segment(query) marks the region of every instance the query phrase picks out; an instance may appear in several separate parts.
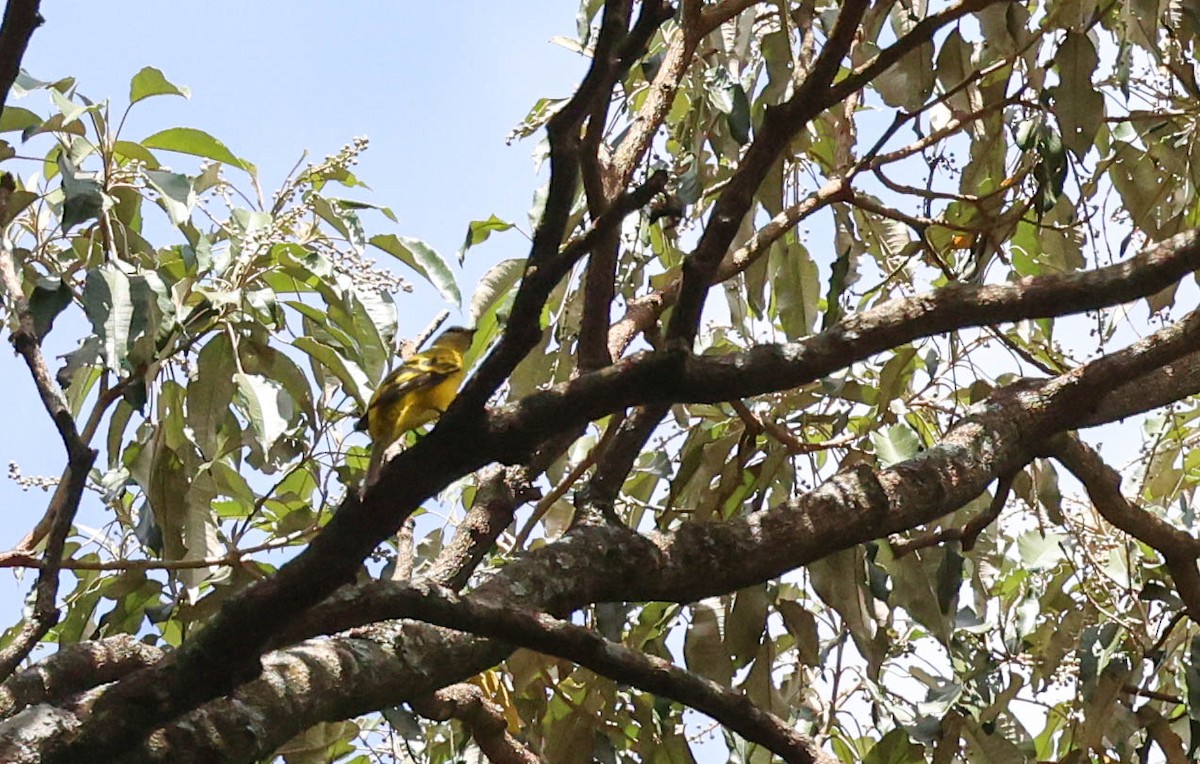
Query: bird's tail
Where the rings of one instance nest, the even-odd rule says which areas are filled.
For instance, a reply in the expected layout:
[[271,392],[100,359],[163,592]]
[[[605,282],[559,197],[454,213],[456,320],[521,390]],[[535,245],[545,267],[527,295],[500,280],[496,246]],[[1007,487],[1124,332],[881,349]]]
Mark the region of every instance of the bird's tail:
[[372,443],[371,450],[371,454],[364,484],[364,488],[372,485],[377,481],[383,465],[387,447],[385,444],[378,444]]

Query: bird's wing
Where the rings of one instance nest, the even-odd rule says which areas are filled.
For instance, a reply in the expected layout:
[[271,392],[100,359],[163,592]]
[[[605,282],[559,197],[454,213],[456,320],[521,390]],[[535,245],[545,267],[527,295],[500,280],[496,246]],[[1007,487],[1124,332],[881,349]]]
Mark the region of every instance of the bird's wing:
[[435,385],[461,369],[460,363],[450,354],[431,350],[416,354],[408,359],[381,382],[369,404],[367,414],[359,420],[356,429],[365,429],[371,410],[381,406],[390,405],[411,392]]

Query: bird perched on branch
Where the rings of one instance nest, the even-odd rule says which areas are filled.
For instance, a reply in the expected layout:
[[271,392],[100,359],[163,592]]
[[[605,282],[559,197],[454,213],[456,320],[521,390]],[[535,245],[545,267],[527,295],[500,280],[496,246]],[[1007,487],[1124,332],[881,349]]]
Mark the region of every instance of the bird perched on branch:
[[437,337],[429,348],[406,359],[382,381],[373,394],[365,414],[360,418],[355,427],[358,431],[366,430],[372,439],[372,453],[367,475],[367,484],[373,483],[389,447],[405,433],[418,428],[438,418],[454,400],[464,375],[464,355],[471,345],[475,330],[461,327],[450,327]]

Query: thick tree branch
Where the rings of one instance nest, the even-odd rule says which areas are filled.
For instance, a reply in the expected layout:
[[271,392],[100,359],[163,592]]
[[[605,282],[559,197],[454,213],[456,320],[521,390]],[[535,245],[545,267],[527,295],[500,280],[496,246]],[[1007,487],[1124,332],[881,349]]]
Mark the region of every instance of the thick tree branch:
[[[1071,427],[1086,415],[1114,375],[1133,375],[1186,351],[1200,339],[1200,319],[1193,315],[1188,321],[1083,368],[1046,382],[1031,381],[997,392],[952,429],[944,441],[915,459],[876,472],[862,465],[832,479],[816,491],[760,513],[722,523],[690,524],[673,533],[643,537],[609,526],[581,526],[564,538],[510,563],[469,598],[488,607],[538,606],[560,613],[597,601],[691,601],[765,580],[851,545],[931,522],[971,501],[992,479],[1015,470],[1043,451],[1047,433]],[[349,592],[311,612],[302,628],[340,629],[364,615],[361,592]],[[486,669],[482,662],[465,666],[455,660],[455,672]],[[385,616],[416,615],[415,611],[388,611]],[[571,576],[556,575],[566,569]]]
[[[264,656],[262,676],[239,687],[229,695],[203,705],[115,756],[102,759],[106,764],[123,763],[209,764],[214,761],[269,761],[274,750],[318,722],[342,720],[433,693],[444,686],[467,679],[471,674],[452,673],[454,665],[491,665],[503,658],[504,651],[489,641],[463,637],[447,630],[413,623],[388,629],[374,628],[374,636],[347,636],[306,642]],[[40,748],[52,748],[61,737],[73,735],[90,707],[99,703],[112,688],[100,688],[75,705],[74,714],[58,713],[48,718],[45,705],[28,709],[0,727],[0,762],[45,764]],[[439,667],[431,676],[426,667],[434,665]],[[35,713],[36,723],[22,716]],[[445,656],[451,663],[438,663]]]
[[497,442],[492,453],[510,453],[514,459],[544,436],[531,423],[579,424],[625,407],[658,402],[719,402],[799,387],[883,351],[920,338],[974,326],[986,326],[1029,318],[1069,315],[1134,300],[1159,291],[1200,266],[1200,233],[1188,232],[1152,246],[1128,261],[1090,271],[1030,277],[1002,285],[953,284],[927,294],[893,300],[848,317],[822,333],[788,345],[759,345],[743,353],[720,356],[693,356],[670,352],[643,353],[494,410],[485,424]]
[[653,575],[644,575],[632,585],[645,584],[631,599],[665,599],[670,591],[680,601],[691,601],[711,594],[711,583],[696,580],[697,570],[733,589],[765,580],[855,544],[930,523],[968,503],[983,492],[990,481],[1015,472],[1044,451],[1046,439],[1078,426],[1091,412],[1115,379],[1135,377],[1200,347],[1200,313],[1193,313],[1184,321],[1155,333],[1127,348],[1045,382],[1028,381],[999,390],[949,431],[943,441],[915,458],[876,472],[864,466],[837,475],[817,490],[775,508],[721,524],[689,524],[656,542],[663,557]]
[[425,578],[457,592],[466,584],[475,569],[500,535],[512,522],[514,512],[517,506],[536,497],[537,491],[532,487],[527,468],[493,466],[485,469],[481,475],[474,502]]
[[2,25],[0,25],[0,111],[2,111],[12,86],[19,73],[21,62],[33,33],[44,21],[39,12],[40,0],[9,0],[6,5]]
[[1081,423],[1080,427],[1090,427],[1123,419],[1141,412],[1165,406],[1200,391],[1200,352],[1190,354],[1134,379],[1118,380],[1115,388],[1100,401],[1094,414]]
[[426,584],[405,585],[387,582],[373,582],[358,588],[353,595],[313,610],[310,623],[321,623],[326,630],[341,631],[361,623],[409,618],[497,640],[572,661],[606,677],[682,703],[703,712],[748,740],[762,744],[787,762],[831,761],[811,740],[795,732],[787,722],[755,706],[745,695],[675,666],[669,662],[605,639],[595,632],[542,613],[520,609],[506,603],[489,604]]
[[423,716],[439,721],[444,721],[454,718],[462,722],[488,760],[494,764],[537,764],[540,760],[508,733],[502,707],[486,697],[480,688],[470,684],[460,683],[442,689],[427,698],[412,702],[413,709]]
[[71,695],[121,678],[136,670],[153,664],[163,657],[163,650],[141,642],[131,635],[118,635],[104,640],[84,642],[65,646],[33,667],[13,675],[0,686],[0,718],[7,718],[27,707],[35,704],[60,700]]
[[[952,286],[930,295],[895,301],[847,319],[826,333],[787,348],[758,348],[737,359],[685,359],[683,376],[672,372],[678,362],[669,354],[654,354],[621,363],[498,410],[486,422],[474,421],[462,431],[472,433],[470,444],[453,439],[452,428],[439,426],[416,446],[398,456],[362,505],[351,499],[313,544],[274,578],[234,599],[207,630],[181,650],[177,658],[191,667],[178,673],[208,677],[207,682],[191,681],[165,701],[165,706],[198,702],[194,694],[216,695],[220,687],[213,677],[229,676],[229,665],[252,659],[271,633],[293,616],[300,605],[325,595],[339,580],[347,580],[359,561],[417,505],[456,475],[480,467],[486,453],[513,454],[513,446],[532,447],[545,438],[544,426],[568,427],[612,410],[676,393],[715,401],[798,385],[889,347],[925,335],[966,326],[1081,311],[1153,293],[1195,268],[1200,257],[1200,245],[1195,234],[1173,238],[1121,264],[1085,273],[1037,277],[1002,286]],[[158,691],[170,670],[167,666],[121,688],[132,695]],[[124,701],[114,694],[114,712]],[[487,427],[492,438],[477,437]],[[688,384],[666,385],[679,378]]]
[[[607,232],[592,249],[584,279],[584,305],[580,328],[577,353],[579,370],[584,372],[600,368],[612,362],[607,353],[606,337],[616,286],[615,281],[619,256],[620,232],[617,227]],[[603,141],[611,98],[597,99],[588,120],[581,150],[582,177],[590,214],[594,220],[604,213],[628,180],[621,172],[614,172],[606,160],[608,150]],[[673,13],[670,5],[662,0],[649,0],[643,3],[637,20],[615,54],[618,60],[614,65],[613,82],[624,78],[635,61],[644,54],[652,36]]]

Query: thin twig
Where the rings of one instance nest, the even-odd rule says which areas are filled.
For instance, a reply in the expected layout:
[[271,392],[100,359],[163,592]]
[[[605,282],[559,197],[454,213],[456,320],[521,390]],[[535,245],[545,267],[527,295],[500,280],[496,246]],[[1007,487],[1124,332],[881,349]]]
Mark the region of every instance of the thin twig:
[[[236,566],[248,562],[248,556],[257,553],[282,549],[302,543],[315,535],[315,531],[310,530],[300,532],[269,542],[235,551],[223,556],[183,560],[115,560],[103,561],[64,559],[57,566],[63,570],[116,571],[188,570],[222,566]],[[46,563],[28,552],[15,550],[0,554],[0,568],[46,568]]]
[[[28,655],[40,639],[57,623],[59,616],[57,606],[58,576],[66,541],[85,488],[88,474],[97,455],[80,436],[63,391],[49,370],[42,352],[33,313],[17,273],[12,249],[6,237],[0,236],[0,282],[10,301],[11,309],[18,319],[11,336],[13,346],[26,362],[47,412],[54,422],[65,447],[68,460],[63,479],[57,487],[47,512],[46,546],[42,568],[35,586],[33,613],[25,621],[18,636],[0,652],[0,678],[7,678]],[[0,178],[0,220],[6,219],[15,183],[11,174],[5,173]],[[0,34],[0,42],[10,38],[10,14],[15,13],[13,4],[9,5]],[[33,27],[29,27],[24,38],[26,43]],[[36,17],[36,2],[32,9]]]
[[1163,555],[1178,592],[1191,619],[1200,623],[1200,572],[1197,568],[1197,561],[1200,556],[1200,541],[1154,514],[1136,507],[1120,492],[1121,475],[1106,464],[1097,452],[1074,435],[1063,434],[1047,443],[1047,451],[1070,471],[1084,486],[1097,511],[1112,525],[1155,549]]
[[916,550],[952,541],[959,541],[964,552],[970,552],[976,543],[979,535],[998,518],[1011,491],[1013,475],[998,479],[995,493],[987,509],[973,517],[961,528],[956,527],[937,530],[908,539],[897,539],[888,541],[896,557],[902,557]]
[[734,399],[728,402],[750,431],[765,432],[784,446],[790,454],[797,455],[838,448],[847,447],[860,438],[856,435],[849,434],[838,437],[833,437],[818,443],[807,442],[797,437],[786,428],[774,421],[759,417],[740,399]]
[[617,413],[612,419],[599,440],[577,464],[544,496],[539,500],[530,516],[515,537],[513,544],[513,550],[522,550],[532,531],[554,504],[570,490],[596,462],[599,455],[605,451],[625,419],[624,413]]

